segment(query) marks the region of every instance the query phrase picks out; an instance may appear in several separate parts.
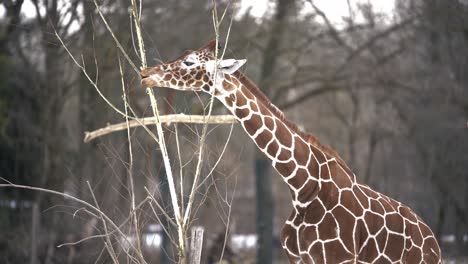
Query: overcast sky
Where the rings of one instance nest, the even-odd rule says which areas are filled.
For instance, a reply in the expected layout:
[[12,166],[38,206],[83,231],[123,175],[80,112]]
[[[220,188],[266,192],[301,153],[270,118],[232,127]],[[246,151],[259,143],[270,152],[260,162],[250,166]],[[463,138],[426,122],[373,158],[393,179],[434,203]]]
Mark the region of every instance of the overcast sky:
[[[340,24],[342,21],[342,17],[349,17],[348,0],[314,0],[315,5],[321,9],[333,23]],[[246,12],[244,11],[251,7],[251,14],[254,16],[260,17],[264,15],[268,8],[272,8],[271,0],[241,0],[241,12]],[[354,10],[355,10],[358,3],[370,3],[374,6],[374,11],[390,15],[393,11],[395,3],[395,0],[349,0]],[[310,4],[306,2],[303,12],[309,12],[313,9]]]
[[[315,4],[326,13],[328,17],[331,21],[339,26],[342,21],[342,17],[349,17],[348,0],[314,0]],[[270,0],[241,0],[241,13],[245,12],[248,8],[252,7],[250,11],[253,16],[262,17],[268,9],[273,7]],[[374,11],[389,14],[391,14],[394,8],[394,0],[349,0],[354,8],[356,7],[356,3],[363,3],[370,2],[374,7]],[[35,17],[35,10],[31,0],[25,0],[22,9],[22,13],[27,17]],[[309,12],[313,8],[306,2],[303,12]],[[4,16],[5,10],[3,5],[0,5],[0,17]],[[59,1],[62,6],[70,2],[66,0]],[[359,17],[355,18],[359,20]]]

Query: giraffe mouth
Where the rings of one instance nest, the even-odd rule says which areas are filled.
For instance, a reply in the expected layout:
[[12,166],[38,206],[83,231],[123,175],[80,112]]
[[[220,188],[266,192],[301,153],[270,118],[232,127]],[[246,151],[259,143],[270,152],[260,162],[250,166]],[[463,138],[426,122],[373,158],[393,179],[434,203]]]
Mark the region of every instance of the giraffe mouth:
[[151,69],[153,68],[143,68],[142,70],[141,68],[140,75],[142,79],[149,77],[152,73],[153,75],[154,70]]
[[155,81],[150,77],[146,77],[148,78],[144,78],[141,80],[141,84],[145,87],[152,87],[157,86]]
[[150,87],[157,86],[157,83],[154,77],[153,77],[157,72],[158,71],[154,68],[145,68],[140,71],[141,80],[141,84],[146,87]]

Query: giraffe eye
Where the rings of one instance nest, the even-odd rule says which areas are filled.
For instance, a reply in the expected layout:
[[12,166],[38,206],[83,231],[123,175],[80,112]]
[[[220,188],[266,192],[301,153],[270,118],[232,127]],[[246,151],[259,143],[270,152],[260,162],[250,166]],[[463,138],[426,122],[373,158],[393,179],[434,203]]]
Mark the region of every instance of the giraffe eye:
[[194,62],[189,61],[185,61],[183,62],[186,66],[190,66],[194,64]]

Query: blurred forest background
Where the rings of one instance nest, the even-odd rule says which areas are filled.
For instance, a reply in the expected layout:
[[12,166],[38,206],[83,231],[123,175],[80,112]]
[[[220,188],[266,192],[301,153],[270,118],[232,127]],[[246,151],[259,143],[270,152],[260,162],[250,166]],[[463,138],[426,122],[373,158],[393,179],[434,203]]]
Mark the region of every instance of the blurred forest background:
[[[228,6],[227,17],[233,19],[226,57],[245,58],[249,60],[243,70],[291,120],[338,151],[362,182],[412,207],[433,229],[442,247],[444,258],[466,260],[468,249],[468,0],[394,0],[392,10],[384,11],[374,7],[374,1],[337,0],[332,2],[347,14],[338,18],[320,7],[323,0],[266,0],[265,14],[255,15],[249,7],[252,3],[218,0],[219,10]],[[129,151],[127,133],[118,132],[84,143],[84,132],[126,121],[105,103],[71,59],[56,37],[55,30],[97,83],[105,96],[123,110],[122,87],[118,60],[119,52],[90,0],[0,0],[0,183],[8,182],[57,190],[93,203],[88,181],[101,209],[118,224],[124,225],[130,206],[128,184]],[[239,126],[235,124],[225,152],[224,147],[232,125],[211,125],[206,145],[207,158],[201,174],[207,176],[222,152],[222,161],[200,187],[194,225],[206,228],[202,263],[215,263],[222,253],[229,263],[287,263],[279,241],[280,229],[292,209],[289,193],[274,170],[265,165],[253,144]],[[79,210],[82,205],[63,197],[16,188],[0,188],[0,263],[107,263],[112,262],[103,250],[104,244],[102,236],[64,247],[56,246],[101,234],[102,227],[98,218]],[[197,49],[214,37],[211,13],[212,0],[145,0],[142,11],[142,27],[150,66],[175,58],[187,49]],[[170,211],[164,170],[158,147],[144,129],[131,129],[136,202],[140,203],[147,195],[145,187]],[[145,256],[150,263],[172,263],[176,258],[168,240],[149,206],[145,205],[138,215],[141,225],[138,236],[142,238]],[[174,123],[165,126],[169,151],[175,172],[184,167],[183,179],[190,183],[196,165],[194,161],[201,125],[176,125],[183,163],[178,163]],[[104,14],[127,52],[138,62],[129,13],[130,0],[105,0],[100,2]],[[208,102],[208,96],[157,89],[156,93],[164,113],[203,114],[201,102]],[[152,116],[150,102],[137,74],[128,65],[124,65],[126,93],[130,104],[139,116]],[[225,115],[226,111],[218,102],[213,113]],[[119,256],[125,257],[125,243],[121,243]],[[224,21],[222,36],[230,24]],[[224,239],[228,242],[223,253],[222,247]]]

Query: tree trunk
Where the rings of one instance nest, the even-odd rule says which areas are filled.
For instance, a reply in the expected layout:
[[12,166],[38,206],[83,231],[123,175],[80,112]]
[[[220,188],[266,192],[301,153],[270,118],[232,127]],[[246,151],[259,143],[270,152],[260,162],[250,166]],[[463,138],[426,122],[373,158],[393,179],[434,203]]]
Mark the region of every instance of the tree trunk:
[[34,264],[38,263],[37,254],[38,241],[39,227],[40,214],[39,213],[39,207],[37,203],[33,203],[32,208],[32,216],[31,237],[31,245],[30,260],[30,264]]
[[[274,204],[272,195],[271,164],[270,162],[261,151],[256,150],[254,156],[256,195],[256,199],[257,213],[256,217],[257,241],[257,263],[272,263],[273,245],[273,222],[274,218],[273,209]],[[281,41],[287,22],[287,14],[289,9],[294,6],[294,1],[288,0],[277,0],[276,13],[270,35],[270,37],[263,55],[263,61],[261,71],[260,86],[268,96],[269,84],[273,75],[276,64]]]
[[447,205],[445,199],[446,198],[440,198],[437,223],[436,224],[435,233],[436,237],[440,239],[442,237],[443,233],[443,228],[445,223],[446,215],[446,211]]
[[273,241],[273,220],[274,216],[273,211],[273,206],[272,187],[270,174],[271,168],[270,161],[265,158],[259,158],[255,160],[256,189],[257,197],[257,205],[256,226],[258,239],[257,242],[257,263],[272,263]]

